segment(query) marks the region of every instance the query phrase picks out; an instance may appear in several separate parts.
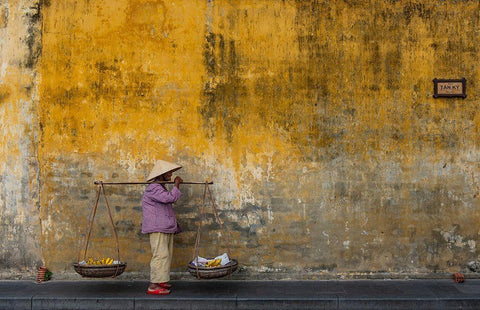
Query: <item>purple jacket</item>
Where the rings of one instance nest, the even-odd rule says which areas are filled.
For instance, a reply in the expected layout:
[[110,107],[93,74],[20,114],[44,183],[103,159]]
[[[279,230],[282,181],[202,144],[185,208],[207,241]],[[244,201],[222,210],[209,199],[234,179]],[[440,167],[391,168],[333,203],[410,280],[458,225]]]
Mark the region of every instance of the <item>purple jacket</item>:
[[176,220],[172,205],[175,202],[180,198],[181,194],[180,190],[175,187],[169,192],[163,185],[156,183],[152,183],[147,187],[143,196],[142,205],[143,216],[142,231],[145,234],[154,232],[173,233],[178,233],[182,231]]

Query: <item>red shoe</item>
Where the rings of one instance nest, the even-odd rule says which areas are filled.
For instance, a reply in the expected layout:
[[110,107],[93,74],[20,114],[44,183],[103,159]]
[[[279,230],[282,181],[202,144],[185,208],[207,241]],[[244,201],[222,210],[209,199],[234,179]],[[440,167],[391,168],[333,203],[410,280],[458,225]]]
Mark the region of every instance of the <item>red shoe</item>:
[[166,289],[167,288],[160,287],[159,289],[155,290],[148,289],[147,292],[147,294],[158,295],[166,295],[170,294],[170,290]]
[[166,282],[162,283],[158,283],[158,285],[162,287],[162,288],[169,289],[173,286],[172,285]]

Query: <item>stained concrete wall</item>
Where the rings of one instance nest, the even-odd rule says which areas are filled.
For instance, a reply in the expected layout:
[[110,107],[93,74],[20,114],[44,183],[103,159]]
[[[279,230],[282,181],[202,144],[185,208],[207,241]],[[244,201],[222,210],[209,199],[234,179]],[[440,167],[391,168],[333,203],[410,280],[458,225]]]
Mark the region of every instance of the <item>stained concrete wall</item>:
[[[72,272],[70,263],[77,259],[96,191],[93,180],[126,181],[144,180],[156,159],[172,160],[184,166],[179,173],[186,180],[214,180],[213,193],[228,232],[231,252],[241,262],[243,275],[277,277],[361,276],[379,273],[390,275],[426,275],[463,270],[467,262],[478,259],[478,185],[480,177],[477,150],[479,139],[478,103],[480,4],[476,1],[176,1],[133,0],[105,1],[52,0],[41,3],[42,57],[33,74],[40,74],[39,91],[30,97],[33,110],[23,116],[39,124],[24,143],[36,151],[36,161],[23,174],[37,190],[41,229],[41,259],[55,272]],[[142,186],[106,187],[120,239],[120,250],[132,273],[148,274],[149,240],[140,233]],[[174,270],[183,271],[192,253],[203,187],[183,186],[184,195],[175,208],[184,232],[176,237]],[[102,200],[90,244],[90,255],[113,255],[115,245]],[[467,80],[467,99],[433,99],[433,78],[463,78]],[[226,249],[210,210],[203,230],[201,255],[214,255]],[[31,202],[6,204],[6,210],[29,210]],[[2,182],[29,196],[32,191],[11,181]],[[26,228],[30,222],[15,214],[10,217]],[[24,135],[19,128],[8,140]],[[4,149],[4,158],[15,154],[9,149]],[[18,176],[5,169],[4,178]],[[27,121],[6,120],[16,126]]]
[[20,275],[34,271],[35,266],[42,264],[40,219],[39,214],[40,205],[39,198],[39,181],[37,153],[38,147],[38,95],[37,91],[38,77],[38,59],[41,49],[41,29],[40,6],[38,1],[0,1],[0,57],[1,61],[0,76],[0,233],[0,274],[11,275]]

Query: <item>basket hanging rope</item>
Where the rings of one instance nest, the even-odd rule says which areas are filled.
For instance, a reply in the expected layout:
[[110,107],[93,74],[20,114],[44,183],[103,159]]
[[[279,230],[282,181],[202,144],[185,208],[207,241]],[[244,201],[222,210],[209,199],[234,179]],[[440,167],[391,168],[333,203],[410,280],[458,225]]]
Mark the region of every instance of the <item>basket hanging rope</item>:
[[84,262],[87,256],[87,251],[94,220],[96,213],[100,196],[102,194],[103,194],[108,212],[109,218],[113,229],[116,245],[117,260],[108,266],[107,264],[101,265],[96,265],[80,264],[80,252],[78,258],[78,262],[73,264],[75,271],[84,277],[102,278],[103,277],[115,277],[123,273],[126,267],[126,262],[121,262],[120,255],[118,237],[116,229],[113,220],[110,207],[106,196],[104,187],[102,181],[99,184],[95,205],[92,209],[89,221],[89,226],[86,238],[83,256],[83,260]]
[[[207,182],[205,185],[202,204],[200,214],[199,223],[196,236],[194,248],[194,252],[192,261],[188,265],[188,269],[191,274],[199,279],[206,279],[223,277],[231,274],[237,269],[238,265],[238,261],[235,259],[231,259],[228,237],[225,233],[222,223],[219,217],[214,199],[210,189]],[[202,219],[204,215],[204,208],[206,204],[206,195],[208,190],[209,196],[216,220],[220,227],[222,235],[226,239],[227,254],[231,261],[227,265],[212,267],[205,267],[199,266],[198,258],[199,256],[199,245],[202,226]]]

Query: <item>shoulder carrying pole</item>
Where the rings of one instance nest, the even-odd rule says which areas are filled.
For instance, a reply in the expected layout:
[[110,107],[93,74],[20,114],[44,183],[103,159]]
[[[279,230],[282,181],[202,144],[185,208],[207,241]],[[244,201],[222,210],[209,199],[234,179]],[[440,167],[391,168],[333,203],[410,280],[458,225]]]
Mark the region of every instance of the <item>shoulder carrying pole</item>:
[[[135,185],[150,184],[154,183],[161,184],[174,184],[174,182],[172,181],[163,181],[143,182],[112,182],[94,181],[95,186],[96,185]],[[198,185],[213,184],[213,182],[207,182],[209,181],[201,182],[192,182],[188,181],[186,182],[182,182],[179,184]]]

